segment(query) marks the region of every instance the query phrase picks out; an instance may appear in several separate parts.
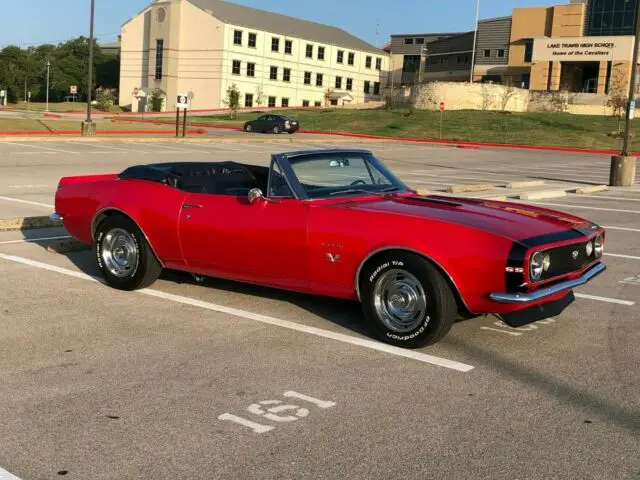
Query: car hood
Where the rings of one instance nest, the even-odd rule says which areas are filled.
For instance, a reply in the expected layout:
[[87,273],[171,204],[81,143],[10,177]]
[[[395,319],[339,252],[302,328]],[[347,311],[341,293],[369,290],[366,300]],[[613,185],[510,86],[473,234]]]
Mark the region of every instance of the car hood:
[[383,199],[370,201],[364,200],[349,201],[333,205],[333,207],[362,211],[396,214],[462,225],[492,233],[516,241],[573,229],[580,230],[592,230],[592,223],[578,217],[560,212],[518,203],[492,201],[487,199],[472,199],[438,196],[396,196]]

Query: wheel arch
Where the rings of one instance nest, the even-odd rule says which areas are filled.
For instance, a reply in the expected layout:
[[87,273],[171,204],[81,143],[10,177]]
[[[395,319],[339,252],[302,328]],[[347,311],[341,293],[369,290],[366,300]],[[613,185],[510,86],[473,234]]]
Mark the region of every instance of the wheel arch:
[[366,265],[381,256],[393,252],[401,252],[416,255],[422,258],[433,266],[443,275],[452,291],[456,300],[460,313],[467,313],[473,315],[477,315],[470,310],[461,294],[457,285],[451,274],[436,260],[420,251],[405,247],[394,246],[390,246],[375,250],[367,255],[360,263],[356,273],[355,282],[357,296],[360,301],[360,287],[362,271]]
[[91,222],[91,237],[95,243],[97,231],[100,225],[108,218],[118,215],[128,219],[136,225],[144,237],[156,259],[164,269],[164,264],[156,252],[152,243],[144,230],[138,222],[130,215],[118,208],[114,207],[108,207],[97,212],[94,216]]

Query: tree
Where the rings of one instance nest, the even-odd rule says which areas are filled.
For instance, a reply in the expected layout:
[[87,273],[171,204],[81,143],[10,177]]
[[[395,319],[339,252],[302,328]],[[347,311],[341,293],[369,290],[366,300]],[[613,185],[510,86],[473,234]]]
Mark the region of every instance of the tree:
[[517,93],[517,89],[513,84],[511,78],[509,78],[506,83],[503,87],[500,95],[501,109],[502,111],[506,111],[509,102],[513,96]]
[[261,85],[256,86],[256,93],[255,102],[258,107],[262,106],[264,102],[264,94],[263,89]]
[[236,117],[237,111],[239,108],[240,92],[237,87],[235,83],[234,83],[226,89],[226,96],[223,102],[226,106],[227,105],[231,112],[231,117],[234,118]]
[[148,101],[153,112],[158,112],[162,111],[163,104],[166,97],[166,93],[160,88],[156,88],[149,94]]
[[627,91],[624,72],[619,69],[615,69],[610,81],[609,94],[606,105],[612,108],[614,117],[620,118],[625,114],[628,101],[628,93]]

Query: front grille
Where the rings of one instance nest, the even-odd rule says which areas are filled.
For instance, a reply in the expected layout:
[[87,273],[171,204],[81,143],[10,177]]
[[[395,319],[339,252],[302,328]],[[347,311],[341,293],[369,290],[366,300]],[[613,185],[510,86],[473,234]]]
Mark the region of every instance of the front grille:
[[[590,263],[595,260],[595,254],[593,251],[591,256],[587,256],[586,249],[587,242],[583,242],[550,249],[545,252],[551,255],[551,264],[549,269],[543,273],[541,280],[545,280],[566,274],[584,269]],[[574,252],[578,253],[574,259]]]

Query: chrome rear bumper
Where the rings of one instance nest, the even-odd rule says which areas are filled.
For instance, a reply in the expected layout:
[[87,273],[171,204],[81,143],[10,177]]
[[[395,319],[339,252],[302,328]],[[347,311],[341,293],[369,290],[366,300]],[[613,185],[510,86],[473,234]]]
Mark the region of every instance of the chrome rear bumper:
[[545,288],[540,289],[530,293],[490,293],[490,299],[496,302],[514,304],[525,304],[535,302],[585,284],[601,273],[606,270],[606,266],[602,263],[598,263],[589,270],[582,274],[579,278],[562,282]]
[[55,224],[62,224],[63,222],[63,217],[61,214],[57,213],[53,213],[49,215],[49,219]]

